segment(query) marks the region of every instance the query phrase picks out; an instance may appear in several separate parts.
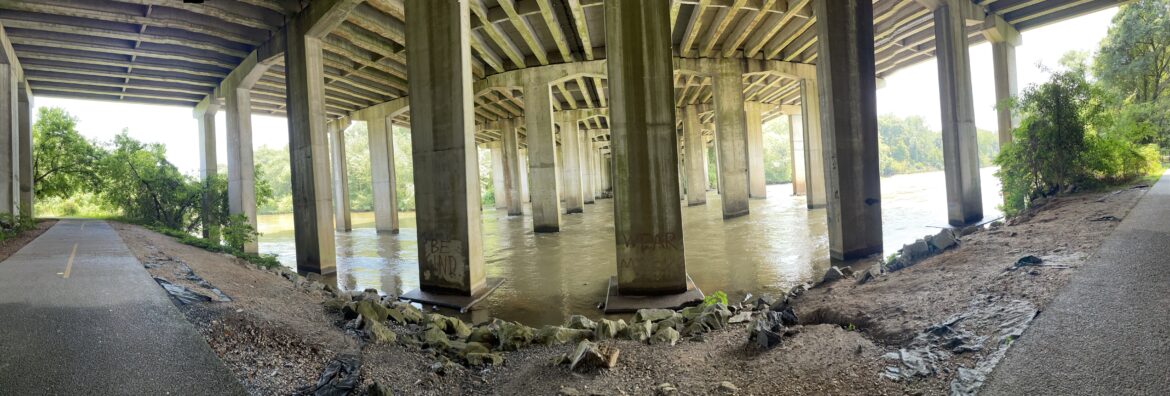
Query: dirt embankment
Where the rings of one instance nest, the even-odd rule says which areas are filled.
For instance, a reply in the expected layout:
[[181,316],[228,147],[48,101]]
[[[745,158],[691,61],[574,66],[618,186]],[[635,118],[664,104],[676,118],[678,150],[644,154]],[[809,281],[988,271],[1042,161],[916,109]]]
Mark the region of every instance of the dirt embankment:
[[[973,376],[971,369],[993,360],[1019,333],[1005,334],[1006,328],[1025,323],[1046,306],[1140,198],[1145,189],[1123,189],[1113,193],[1087,193],[1054,200],[1025,220],[962,237],[961,246],[863,284],[849,278],[810,290],[792,301],[802,327],[773,350],[760,350],[748,344],[748,325],[738,324],[704,334],[699,341],[684,338],[676,346],[652,345],[635,341],[601,341],[622,351],[616,368],[576,372],[552,362],[576,345],[534,346],[503,354],[503,365],[472,367],[445,365],[439,353],[404,342],[379,344],[363,341],[335,309],[327,309],[330,293],[294,283],[277,274],[256,269],[234,258],[183,245],[135,226],[115,225],[140,261],[157,264],[151,273],[217,298],[197,281],[188,280],[191,271],[233,301],[194,303],[181,308],[251,391],[257,394],[289,393],[315,382],[326,363],[343,354],[360,354],[362,384],[380,383],[398,394],[655,394],[665,382],[682,394],[711,394],[729,391],[720,382],[731,382],[741,394],[852,394],[885,395],[950,393],[956,378]],[[1009,270],[1022,256],[1038,256],[1045,264]],[[744,296],[731,296],[734,303]]]
[[29,243],[34,240],[58,222],[56,219],[43,219],[37,221],[36,226],[32,229],[8,239],[0,241],[0,261],[5,260]]

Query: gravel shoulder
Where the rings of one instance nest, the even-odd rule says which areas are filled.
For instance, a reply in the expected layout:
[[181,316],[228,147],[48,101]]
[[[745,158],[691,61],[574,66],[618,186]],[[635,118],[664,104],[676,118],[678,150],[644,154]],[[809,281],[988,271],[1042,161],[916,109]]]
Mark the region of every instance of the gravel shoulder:
[[[669,346],[626,340],[598,341],[621,351],[615,368],[574,371],[552,363],[577,345],[533,346],[503,353],[504,364],[494,366],[467,366],[451,364],[438,352],[402,341],[413,329],[389,323],[400,342],[380,343],[369,341],[337,308],[351,297],[340,300],[309,282],[258,269],[236,258],[191,247],[137,226],[115,224],[123,239],[153,275],[207,296],[209,301],[179,306],[253,394],[296,393],[316,381],[325,365],[342,355],[361,356],[360,389],[375,382],[398,394],[454,395],[467,394],[653,394],[666,382],[683,394],[712,394],[727,391],[719,386],[725,380],[738,387],[738,394],[852,394],[885,395],[950,393],[955,379],[966,370],[993,360],[1013,341],[1002,337],[1005,307],[1022,307],[1040,313],[1146,191],[1142,188],[1124,188],[1113,192],[1085,193],[1057,199],[1013,223],[963,236],[961,246],[863,284],[849,278],[813,288],[790,301],[801,324],[775,348],[761,351],[748,343],[748,324],[733,324]],[[977,340],[981,348],[960,353],[935,345],[923,347],[921,341],[927,328],[956,319],[952,326]],[[914,348],[934,351],[926,373],[895,379],[887,374],[902,363],[889,357]],[[1046,265],[1009,270],[1018,259],[1029,254],[1042,258]],[[198,281],[188,279],[191,272],[232,300],[225,301]],[[859,271],[872,265],[872,261],[853,265]],[[730,296],[734,304],[746,296]]]

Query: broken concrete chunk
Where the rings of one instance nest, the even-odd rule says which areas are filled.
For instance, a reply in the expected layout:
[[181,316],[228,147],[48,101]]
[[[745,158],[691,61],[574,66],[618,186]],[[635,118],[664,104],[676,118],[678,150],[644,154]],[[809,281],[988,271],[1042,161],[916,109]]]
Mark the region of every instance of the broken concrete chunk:
[[956,237],[951,229],[944,229],[930,239],[930,244],[933,249],[938,252],[944,251],[952,247],[956,246],[958,242]]
[[675,311],[667,309],[641,309],[634,315],[633,322],[644,322],[642,321],[656,322],[670,318],[675,315]]
[[836,266],[832,266],[827,270],[822,279],[820,283],[823,284],[827,284],[844,278],[845,276],[843,272]]
[[650,341],[651,344],[668,344],[672,346],[676,344],[680,338],[680,333],[672,327],[664,327],[656,330]]
[[502,321],[496,321],[491,325],[495,330],[495,334],[499,341],[499,349],[505,351],[514,351],[531,344],[535,337],[535,332],[533,328],[518,323]]
[[605,319],[601,319],[597,324],[595,331],[594,339],[599,340],[611,339],[618,338],[618,335],[622,333],[628,327],[625,321],[620,319],[616,321]]
[[597,368],[611,368],[616,366],[617,361],[620,351],[615,348],[605,347],[589,341],[581,341],[570,355],[568,355],[570,370]]
[[653,323],[649,321],[643,321],[641,322],[636,322],[628,326],[625,333],[626,337],[631,340],[640,342],[648,340],[653,335]]
[[561,326],[545,326],[537,332],[535,338],[537,343],[545,345],[557,345],[572,342],[576,342],[589,339],[593,336],[593,332],[585,329],[572,329]]
[[370,341],[376,344],[387,344],[394,343],[397,339],[397,334],[395,333],[379,321],[371,318],[363,317],[363,330]]
[[577,329],[594,330],[596,327],[596,323],[588,318],[582,315],[572,315],[569,319],[565,327],[573,329]]

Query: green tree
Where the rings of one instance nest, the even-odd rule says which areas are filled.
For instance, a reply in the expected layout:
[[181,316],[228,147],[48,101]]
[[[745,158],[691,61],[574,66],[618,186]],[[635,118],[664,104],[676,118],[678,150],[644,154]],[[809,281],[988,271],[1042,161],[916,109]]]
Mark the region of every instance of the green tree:
[[790,137],[790,131],[786,120],[778,117],[764,124],[763,133],[765,172],[765,179],[767,184],[789,183],[792,179]]
[[396,173],[396,191],[398,207],[400,211],[413,211],[415,206],[413,162],[410,129],[398,127],[393,129],[394,145],[394,158]]
[[166,160],[165,149],[161,144],[146,144],[132,138],[124,131],[115,137],[112,147],[100,163],[100,176],[103,183],[101,195],[108,204],[121,210],[123,215],[134,221],[190,232],[194,230],[197,224],[195,220],[202,203],[202,183],[194,178],[181,174],[175,166]]
[[1096,75],[1114,94],[1123,99],[1137,103],[1155,102],[1164,97],[1170,86],[1170,0],[1140,0],[1122,6],[1114,17],[1106,38],[1102,41],[1094,68]]
[[33,141],[33,160],[35,191],[36,196],[43,198],[68,198],[81,191],[97,188],[99,180],[94,177],[96,164],[101,160],[102,152],[76,130],[77,120],[61,108],[54,107],[42,108],[38,109],[38,120],[32,127]]
[[370,151],[367,128],[365,123],[354,123],[345,133],[346,156],[349,194],[351,209],[355,211],[373,211],[372,185],[370,155]]

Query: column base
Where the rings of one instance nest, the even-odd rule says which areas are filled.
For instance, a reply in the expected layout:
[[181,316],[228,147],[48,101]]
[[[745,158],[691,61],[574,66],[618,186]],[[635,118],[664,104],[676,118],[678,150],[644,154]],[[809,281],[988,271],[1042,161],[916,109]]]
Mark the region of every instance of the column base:
[[822,209],[827,208],[827,204],[817,204],[815,205],[807,205],[807,208],[810,209],[814,210],[817,209]]
[[965,220],[949,219],[949,224],[954,227],[963,227],[975,224],[980,222],[984,217],[982,213],[977,215],[974,215]]
[[726,213],[723,215],[723,219],[726,220],[744,216],[750,214],[750,211],[742,211],[744,212],[733,213],[729,213],[731,214]]
[[607,295],[603,312],[606,314],[635,312],[640,309],[670,309],[675,310],[701,303],[705,296],[688,275],[687,280],[687,291],[677,294],[648,296],[636,295],[620,295],[616,276],[610,277]]
[[533,228],[535,233],[559,233],[559,226],[537,226]]
[[565,213],[568,214],[582,214],[583,212],[583,208],[575,208],[573,209],[567,209]]
[[425,291],[421,289],[414,289],[400,296],[399,299],[422,304],[426,304],[459,310],[460,312],[464,312],[484,299],[499,287],[504,281],[504,279],[498,278],[488,278],[484,286],[474,292],[470,295],[459,295]]
[[399,234],[399,230],[398,229],[388,230],[379,230],[381,229],[377,230],[376,231],[377,234]]
[[706,202],[698,202],[696,203],[688,203],[688,207],[701,206],[705,206],[706,204]]

